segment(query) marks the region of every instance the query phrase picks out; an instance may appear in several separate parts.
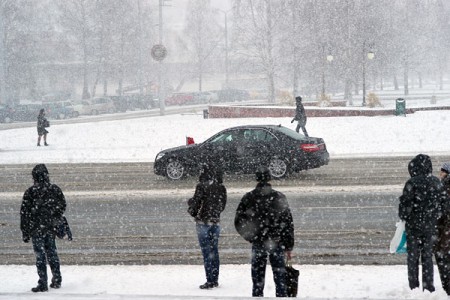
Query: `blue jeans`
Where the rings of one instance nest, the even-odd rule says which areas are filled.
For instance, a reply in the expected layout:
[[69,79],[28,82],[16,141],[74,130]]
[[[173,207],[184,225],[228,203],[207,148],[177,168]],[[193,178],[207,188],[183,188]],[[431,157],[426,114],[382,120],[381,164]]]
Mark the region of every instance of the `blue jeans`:
[[60,269],[60,263],[58,255],[54,236],[50,234],[47,234],[42,236],[40,235],[32,237],[33,248],[36,258],[36,263],[37,271],[39,278],[38,284],[40,285],[47,286],[48,281],[47,272],[46,262],[48,261],[53,276],[52,281],[60,284],[62,279]]
[[285,257],[284,250],[281,246],[277,245],[266,247],[252,244],[252,266],[251,271],[253,284],[252,297],[263,297],[264,295],[265,277],[267,260],[267,256],[269,256],[269,260],[272,268],[274,280],[276,288],[276,297],[287,297],[286,280]]
[[218,245],[220,233],[220,224],[212,225],[197,224],[196,227],[199,243],[202,253],[207,282],[218,282],[220,261],[219,260]]

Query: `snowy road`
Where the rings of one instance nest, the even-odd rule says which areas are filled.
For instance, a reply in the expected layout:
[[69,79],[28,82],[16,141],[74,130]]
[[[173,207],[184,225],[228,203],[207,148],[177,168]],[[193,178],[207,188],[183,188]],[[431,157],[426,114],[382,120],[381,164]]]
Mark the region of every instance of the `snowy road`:
[[[124,164],[48,164],[52,180],[64,189],[69,205],[67,214],[77,238],[73,243],[61,242],[59,247],[66,263],[77,264],[104,264],[115,263],[138,264],[144,263],[161,264],[197,264],[201,263],[192,221],[187,215],[185,201],[193,192],[196,181],[193,177],[178,183],[153,175],[151,163],[128,163]],[[296,227],[298,263],[353,264],[388,264],[403,263],[402,258],[387,254],[387,247],[393,232],[396,219],[397,200],[407,176],[405,167],[409,158],[391,157],[384,158],[346,159],[332,160],[328,166],[294,175],[288,179],[272,182],[276,188],[286,193],[293,211]],[[26,264],[32,261],[30,247],[20,241],[18,212],[22,193],[31,182],[29,165],[11,165],[0,167],[3,175],[0,180],[1,189],[0,214],[0,227],[7,237],[0,242],[0,260],[4,263]],[[229,175],[225,179],[230,199],[222,220],[223,230],[221,243],[224,263],[248,263],[249,245],[237,236],[233,227],[234,210],[243,194],[255,185],[252,175]],[[450,157],[434,157],[435,163],[450,160]]]

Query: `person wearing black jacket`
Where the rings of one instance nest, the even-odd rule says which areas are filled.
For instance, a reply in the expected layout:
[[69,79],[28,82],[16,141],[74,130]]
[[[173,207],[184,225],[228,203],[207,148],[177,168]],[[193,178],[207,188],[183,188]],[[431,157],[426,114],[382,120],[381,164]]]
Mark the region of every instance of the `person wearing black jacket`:
[[302,99],[299,95],[295,98],[296,102],[296,112],[294,117],[291,121],[292,124],[294,121],[298,121],[297,128],[296,126],[295,132],[299,132],[300,127],[307,138],[309,136],[305,127],[306,126],[307,118],[304,107],[302,103]]
[[20,213],[21,218],[20,222],[20,226],[22,233],[23,240],[26,244],[32,239],[33,248],[36,258],[36,265],[39,278],[38,285],[30,290],[34,292],[41,292],[48,291],[48,282],[46,262],[48,261],[53,276],[50,287],[55,288],[60,288],[62,280],[60,269],[60,264],[55,241],[55,233],[60,223],[66,208],[66,201],[62,190],[56,185],[50,183],[48,170],[44,164],[38,164],[33,168],[32,173],[34,184],[24,192]]
[[439,272],[443,289],[446,291],[447,295],[450,295],[450,174],[450,163],[447,162],[442,165],[440,172],[440,178],[446,192],[446,196],[447,196],[444,208],[443,215],[439,219],[437,224],[438,232],[438,236],[435,248],[435,257]]
[[446,197],[441,181],[437,177],[432,175],[432,162],[428,155],[420,154],[411,160],[408,166],[408,170],[411,177],[405,184],[399,205],[399,216],[401,220],[405,221],[405,228],[407,244],[407,258],[409,287],[412,289],[419,287],[419,260],[422,260],[422,278],[423,290],[427,290],[433,292],[435,289],[433,281],[433,249],[437,236],[437,221],[442,214]]
[[37,146],[40,146],[41,137],[43,136],[44,144],[46,146],[48,146],[47,141],[47,137],[48,131],[45,129],[47,128],[49,123],[45,116],[45,109],[41,108],[37,120],[37,127],[38,137]]
[[287,200],[284,194],[273,189],[269,183],[271,176],[269,170],[265,167],[260,167],[256,173],[256,179],[258,183],[255,189],[244,195],[237,209],[235,217],[235,227],[238,233],[246,240],[252,244],[252,266],[251,271],[253,284],[252,293],[252,297],[262,297],[264,293],[266,265],[268,256],[273,272],[277,297],[287,297],[285,259],[291,260],[291,254],[294,244],[294,228],[292,216]]
[[203,258],[206,277],[206,283],[200,285],[200,289],[209,289],[218,287],[219,270],[220,266],[218,247],[220,233],[221,229],[220,224],[220,215],[225,208],[227,200],[227,192],[223,183],[221,171],[210,166],[203,166],[195,192],[193,197],[188,200],[188,212],[194,217],[196,224],[196,230]]

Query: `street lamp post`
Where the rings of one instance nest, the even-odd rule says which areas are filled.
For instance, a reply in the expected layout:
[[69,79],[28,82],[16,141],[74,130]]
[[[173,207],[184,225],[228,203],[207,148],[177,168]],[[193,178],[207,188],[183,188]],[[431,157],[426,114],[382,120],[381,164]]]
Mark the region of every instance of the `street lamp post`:
[[222,9],[216,9],[220,12],[224,14],[225,38],[225,88],[228,88],[229,86],[229,60],[228,41],[228,13],[234,9],[234,7],[232,7],[232,8],[226,11],[220,10]]
[[[330,53],[326,55],[326,60],[327,61],[323,60],[322,70],[322,97],[324,97],[325,93],[325,69],[326,61],[331,62],[334,58],[332,54]],[[323,46],[322,50],[323,56],[325,53],[324,47]],[[323,57],[321,58],[323,59]]]
[[[366,106],[366,52],[365,41],[363,44],[363,57],[362,76],[363,81],[362,84],[363,89],[362,94],[363,92],[362,99],[362,106]],[[374,58],[374,52],[371,50],[370,49],[367,53],[367,57],[370,61],[371,60]]]

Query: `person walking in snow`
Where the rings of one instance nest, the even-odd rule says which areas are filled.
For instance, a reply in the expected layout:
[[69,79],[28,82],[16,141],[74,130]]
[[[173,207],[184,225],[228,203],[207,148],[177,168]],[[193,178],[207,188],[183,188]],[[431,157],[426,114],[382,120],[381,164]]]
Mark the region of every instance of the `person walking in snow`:
[[431,292],[435,291],[433,273],[433,249],[437,236],[437,221],[442,214],[444,203],[446,199],[445,191],[441,182],[437,177],[432,175],[432,163],[429,155],[419,154],[410,161],[408,165],[408,170],[411,177],[405,184],[402,195],[400,196],[399,211],[399,216],[401,220],[405,221],[405,227],[407,246],[407,260],[409,288],[414,289],[419,287],[419,262],[421,259],[422,265],[422,289]]
[[38,137],[37,146],[40,146],[41,137],[43,136],[44,144],[46,146],[48,146],[47,141],[47,137],[48,131],[45,129],[48,127],[49,123],[46,117],[45,116],[45,110],[46,109],[42,108],[39,113],[37,120],[37,127]]
[[295,98],[296,102],[296,112],[294,117],[291,121],[292,124],[294,121],[298,121],[297,127],[295,128],[296,132],[299,132],[300,127],[301,128],[305,136],[309,136],[307,132],[305,127],[306,125],[307,118],[304,107],[302,103],[302,97],[298,96]]
[[260,167],[255,173],[257,185],[255,189],[244,195],[237,209],[234,222],[237,232],[246,240],[252,244],[252,251],[251,272],[253,285],[252,292],[253,297],[264,297],[265,277],[267,258],[269,258],[273,273],[277,297],[287,297],[286,272],[285,266],[286,262],[286,257],[289,261],[294,244],[294,226],[291,212],[285,195],[273,189],[269,183],[271,176],[267,167]]
[[438,232],[438,236],[435,249],[435,257],[437,264],[440,276],[443,289],[446,291],[447,295],[450,295],[450,175],[449,177],[450,169],[450,163],[448,162],[443,164],[440,171],[440,178],[445,190],[447,198],[446,199],[443,214],[439,220],[437,224]]
[[221,229],[220,224],[220,216],[226,205],[227,199],[227,192],[223,183],[222,172],[218,169],[205,165],[202,169],[196,189],[193,197],[188,200],[188,211],[194,219],[196,223],[196,228],[198,239],[202,254],[206,276],[206,283],[199,285],[200,289],[211,289],[219,286],[218,285],[220,262],[218,248],[220,233]]
[[51,282],[50,287],[56,289],[61,287],[62,278],[60,270],[60,264],[55,241],[55,236],[58,226],[61,222],[66,208],[66,201],[62,190],[56,185],[50,183],[48,170],[44,164],[38,164],[33,168],[32,173],[34,184],[26,190],[24,194],[20,212],[20,225],[23,241],[27,244],[31,239],[36,259],[36,265],[39,278],[37,286],[31,289],[34,292],[43,292],[48,291],[48,282],[46,262],[48,262],[53,276]]

